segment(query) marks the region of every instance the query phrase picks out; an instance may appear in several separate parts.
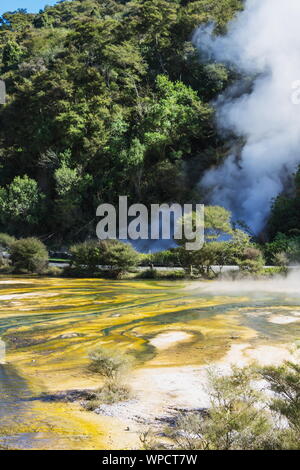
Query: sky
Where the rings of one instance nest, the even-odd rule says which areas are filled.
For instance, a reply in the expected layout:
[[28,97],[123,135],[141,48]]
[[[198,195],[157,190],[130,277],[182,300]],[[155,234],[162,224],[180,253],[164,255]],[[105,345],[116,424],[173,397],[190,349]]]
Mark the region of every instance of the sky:
[[56,1],[58,0],[1,0],[0,3],[0,14],[1,16],[4,12],[17,10],[18,8],[22,8],[27,9],[28,12],[37,12],[41,9],[45,7],[45,5],[53,5],[58,2]]

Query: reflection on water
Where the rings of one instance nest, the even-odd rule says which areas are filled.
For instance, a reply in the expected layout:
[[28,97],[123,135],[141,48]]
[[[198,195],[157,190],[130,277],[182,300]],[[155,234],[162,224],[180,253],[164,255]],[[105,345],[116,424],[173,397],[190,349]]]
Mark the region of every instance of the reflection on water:
[[[135,355],[140,366],[177,366],[201,364],[221,359],[235,342],[250,342],[253,346],[257,344],[290,343],[300,338],[300,299],[298,283],[294,283],[286,292],[279,283],[274,289],[269,286],[264,290],[262,284],[245,285],[239,284],[209,283],[157,282],[153,281],[141,282],[112,281],[89,279],[44,279],[15,278],[0,280],[0,334],[7,346],[7,365],[0,365],[0,442],[12,448],[105,448],[101,440],[102,430],[100,425],[91,426],[89,417],[71,409],[69,404],[48,402],[39,398],[42,392],[47,394],[57,390],[84,388],[97,385],[96,379],[86,372],[89,351],[100,345],[121,349]],[[173,331],[186,333],[187,340],[183,342],[171,342],[167,348],[155,348],[154,336]]]
[[3,420],[8,416],[12,416],[17,423],[26,408],[25,404],[25,400],[31,396],[30,391],[27,386],[26,382],[23,378],[19,376],[15,369],[13,365],[0,365],[0,401],[1,405],[0,412],[0,419]]
[[[30,413],[30,405],[27,401],[31,396],[31,392],[27,386],[26,381],[20,376],[12,365],[0,365],[0,443],[13,445],[13,447],[17,440],[20,445],[23,438],[22,434],[17,431],[14,435],[14,431],[25,422],[29,419],[33,419]],[[3,437],[4,433],[7,437]]]

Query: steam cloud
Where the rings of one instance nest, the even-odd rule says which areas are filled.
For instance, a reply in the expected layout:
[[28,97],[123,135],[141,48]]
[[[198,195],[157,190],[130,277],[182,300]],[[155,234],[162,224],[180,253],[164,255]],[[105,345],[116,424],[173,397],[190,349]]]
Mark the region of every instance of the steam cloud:
[[218,98],[216,105],[218,127],[224,132],[229,131],[246,141],[239,152],[233,147],[231,153],[222,165],[207,172],[201,182],[201,186],[210,191],[210,203],[224,206],[232,211],[235,219],[244,220],[258,234],[264,227],[269,214],[272,201],[286,186],[292,173],[296,170],[300,162],[300,106],[296,106],[293,98],[298,91],[293,89],[300,78],[300,0],[247,0],[244,9],[229,26],[227,36],[213,36],[213,25],[199,28],[193,40],[199,49],[206,52],[217,61],[231,64],[244,75],[254,77],[250,91],[242,92],[242,81]]

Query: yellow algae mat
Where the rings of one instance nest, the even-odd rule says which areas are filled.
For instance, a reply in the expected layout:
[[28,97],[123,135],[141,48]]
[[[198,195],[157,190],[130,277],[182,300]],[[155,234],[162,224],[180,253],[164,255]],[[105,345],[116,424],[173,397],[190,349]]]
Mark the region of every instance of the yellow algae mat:
[[[120,350],[133,355],[136,366],[131,379],[141,393],[147,394],[147,387],[155,387],[155,378],[152,383],[146,380],[144,371],[149,371],[148,377],[157,376],[156,370],[161,370],[160,375],[174,373],[175,380],[183,376],[188,380],[189,367],[220,361],[235,345],[247,343],[251,347],[290,342],[300,337],[299,323],[300,317],[299,298],[284,298],[257,292],[253,299],[253,292],[219,292],[213,288],[213,283],[193,283],[165,281],[113,281],[96,279],[13,278],[0,278],[0,335],[6,346],[6,364],[0,365],[0,444],[11,448],[35,448],[92,449],[135,448],[139,445],[137,433],[124,433],[124,423],[116,417],[100,416],[83,410],[79,403],[70,403],[51,401],[51,394],[60,391],[96,388],[101,385],[101,379],[87,370],[89,352],[100,346]],[[158,389],[152,393],[158,397]]]

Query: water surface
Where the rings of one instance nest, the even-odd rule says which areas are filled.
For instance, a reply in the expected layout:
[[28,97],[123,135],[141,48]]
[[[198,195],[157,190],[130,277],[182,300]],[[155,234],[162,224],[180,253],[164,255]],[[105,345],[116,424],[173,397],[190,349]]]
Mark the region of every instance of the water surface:
[[[106,448],[107,423],[93,422],[90,414],[80,411],[78,406],[65,403],[52,402],[47,399],[55,391],[93,387],[97,386],[99,379],[87,372],[88,353],[99,345],[126,351],[134,356],[139,367],[158,367],[203,364],[218,360],[236,343],[248,341],[253,345],[291,344],[300,339],[300,295],[297,282],[294,288],[286,289],[260,285],[230,284],[229,288],[219,283],[196,283],[157,281],[113,281],[89,279],[46,279],[14,277],[0,279],[0,335],[7,345],[7,364],[0,366],[0,445],[13,448]],[[158,349],[150,341],[157,335],[171,331],[187,333],[189,340],[172,344],[168,348]]]

